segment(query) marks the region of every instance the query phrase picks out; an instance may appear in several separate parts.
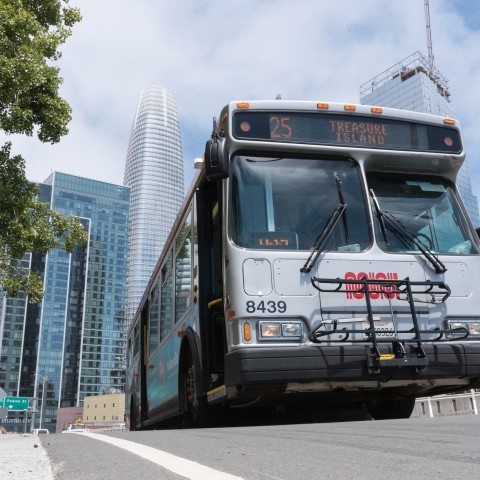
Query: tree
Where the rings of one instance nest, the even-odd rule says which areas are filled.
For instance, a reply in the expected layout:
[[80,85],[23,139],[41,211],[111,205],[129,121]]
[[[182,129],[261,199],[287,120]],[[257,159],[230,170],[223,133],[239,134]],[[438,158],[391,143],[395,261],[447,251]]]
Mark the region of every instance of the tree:
[[59,74],[59,69],[51,64],[61,57],[58,47],[63,44],[71,34],[71,27],[81,19],[79,10],[68,6],[68,0],[0,0],[0,128],[7,133],[20,133],[32,135],[35,127],[39,127],[37,135],[42,142],[58,142],[62,136],[68,133],[67,125],[71,118],[71,109],[67,102],[58,95],[58,90],[62,80]]
[[[7,134],[17,133],[31,136],[35,132],[42,142],[57,143],[68,131],[67,125],[71,118],[71,109],[67,102],[59,96],[59,86],[62,81],[55,63],[61,55],[58,49],[72,33],[70,28],[82,19],[79,10],[68,5],[68,0],[0,0],[0,129]],[[20,289],[26,292],[31,302],[39,302],[43,295],[42,280],[37,274],[20,269],[19,263],[25,254],[31,252],[45,253],[52,248],[62,248],[70,252],[78,245],[86,242],[87,236],[78,218],[72,216],[64,217],[37,200],[38,188],[25,178],[25,160],[19,155],[11,157],[11,142],[6,142],[0,150],[0,284],[8,295],[16,295]]]

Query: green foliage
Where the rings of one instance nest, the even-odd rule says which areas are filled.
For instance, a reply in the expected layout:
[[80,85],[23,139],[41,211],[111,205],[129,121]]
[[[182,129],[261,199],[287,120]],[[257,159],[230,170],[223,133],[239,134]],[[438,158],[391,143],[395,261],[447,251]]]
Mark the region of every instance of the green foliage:
[[[82,19],[79,10],[68,5],[68,0],[0,0],[0,129],[9,134],[17,133],[32,136],[35,131],[41,142],[57,143],[68,131],[67,126],[71,118],[71,109],[67,102],[59,96],[59,87],[62,81],[59,75],[59,69],[53,65],[61,56],[58,49],[72,33],[70,28]],[[0,150],[0,284],[8,296],[15,296],[21,289],[28,295],[31,302],[39,302],[43,296],[42,278],[19,265],[25,254],[32,252],[46,253],[53,248],[61,248],[70,252],[78,245],[86,242],[87,235],[78,218],[71,216],[64,217],[37,200],[38,188],[26,180],[24,159],[19,155],[11,157],[11,143],[6,143]]]
[[19,133],[31,136],[36,128],[38,137],[41,141],[55,143],[68,132],[67,125],[71,118],[71,109],[67,102],[58,95],[59,86],[63,80],[59,77],[59,69],[51,64],[62,56],[57,49],[71,34],[71,27],[81,19],[79,10],[68,6],[68,0],[0,0],[0,128],[7,133]]
[[63,216],[57,212],[50,209],[48,204],[37,200],[38,187],[27,180],[24,173],[24,161],[20,155],[10,157],[11,144],[7,143],[0,150],[0,203],[2,207],[0,211],[0,282],[8,295],[13,296],[20,290],[24,290],[29,296],[30,301],[37,302],[41,300],[43,293],[41,279],[35,274],[20,268],[20,261],[24,255],[30,252],[46,253],[53,248],[61,248],[70,253],[77,245],[84,244],[87,240],[87,234],[77,217],[71,216]]

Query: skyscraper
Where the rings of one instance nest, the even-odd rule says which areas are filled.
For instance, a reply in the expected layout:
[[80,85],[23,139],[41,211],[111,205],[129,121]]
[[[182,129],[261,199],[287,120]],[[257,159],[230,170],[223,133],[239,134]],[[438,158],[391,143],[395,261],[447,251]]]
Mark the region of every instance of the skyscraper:
[[132,319],[145,290],[146,286],[184,198],[184,178],[181,140],[178,115],[173,94],[167,89],[154,86],[143,90],[135,113],[129,141],[124,178],[124,185],[131,187],[131,199],[129,219],[129,245],[127,267],[126,298],[126,313],[128,321]]
[[88,243],[70,254],[60,249],[53,249],[46,255],[35,253],[25,256],[24,266],[40,273],[44,280],[45,295],[41,304],[29,304],[21,293],[17,298],[0,297],[0,384],[8,395],[37,398],[37,410],[43,418],[43,425],[54,432],[57,407],[82,406],[83,396],[103,393],[112,389],[121,390],[124,384],[125,317],[124,306],[129,196],[129,188],[55,172],[40,187],[39,199],[50,204],[50,208],[64,214],[78,216],[88,233]]
[[[389,107],[410,110],[444,116],[452,116],[452,107],[447,79],[439,70],[434,67],[422,53],[417,51],[400,62],[394,65],[362,85],[360,89],[360,103],[365,104]],[[478,200],[472,191],[468,157],[458,173],[457,184],[467,210],[475,226],[480,226]]]

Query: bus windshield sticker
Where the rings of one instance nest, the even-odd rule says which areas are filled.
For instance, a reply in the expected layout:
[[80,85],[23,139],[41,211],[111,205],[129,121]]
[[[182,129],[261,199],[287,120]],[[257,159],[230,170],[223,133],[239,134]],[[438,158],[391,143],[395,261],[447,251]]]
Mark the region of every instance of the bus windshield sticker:
[[446,192],[445,186],[441,184],[434,184],[430,182],[422,181],[405,181],[406,185],[414,186],[419,187],[421,191],[426,192],[442,192],[442,193]]
[[292,232],[270,232],[250,232],[250,243],[252,248],[271,249],[298,249],[298,239],[296,234]]

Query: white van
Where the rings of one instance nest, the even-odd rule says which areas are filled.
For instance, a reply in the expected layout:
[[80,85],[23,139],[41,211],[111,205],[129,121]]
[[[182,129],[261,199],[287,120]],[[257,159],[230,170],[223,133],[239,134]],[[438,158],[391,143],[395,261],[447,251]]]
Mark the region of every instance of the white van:
[[69,424],[68,427],[63,430],[62,433],[79,432],[85,431],[86,429],[86,425],[84,424],[75,423],[73,424]]

